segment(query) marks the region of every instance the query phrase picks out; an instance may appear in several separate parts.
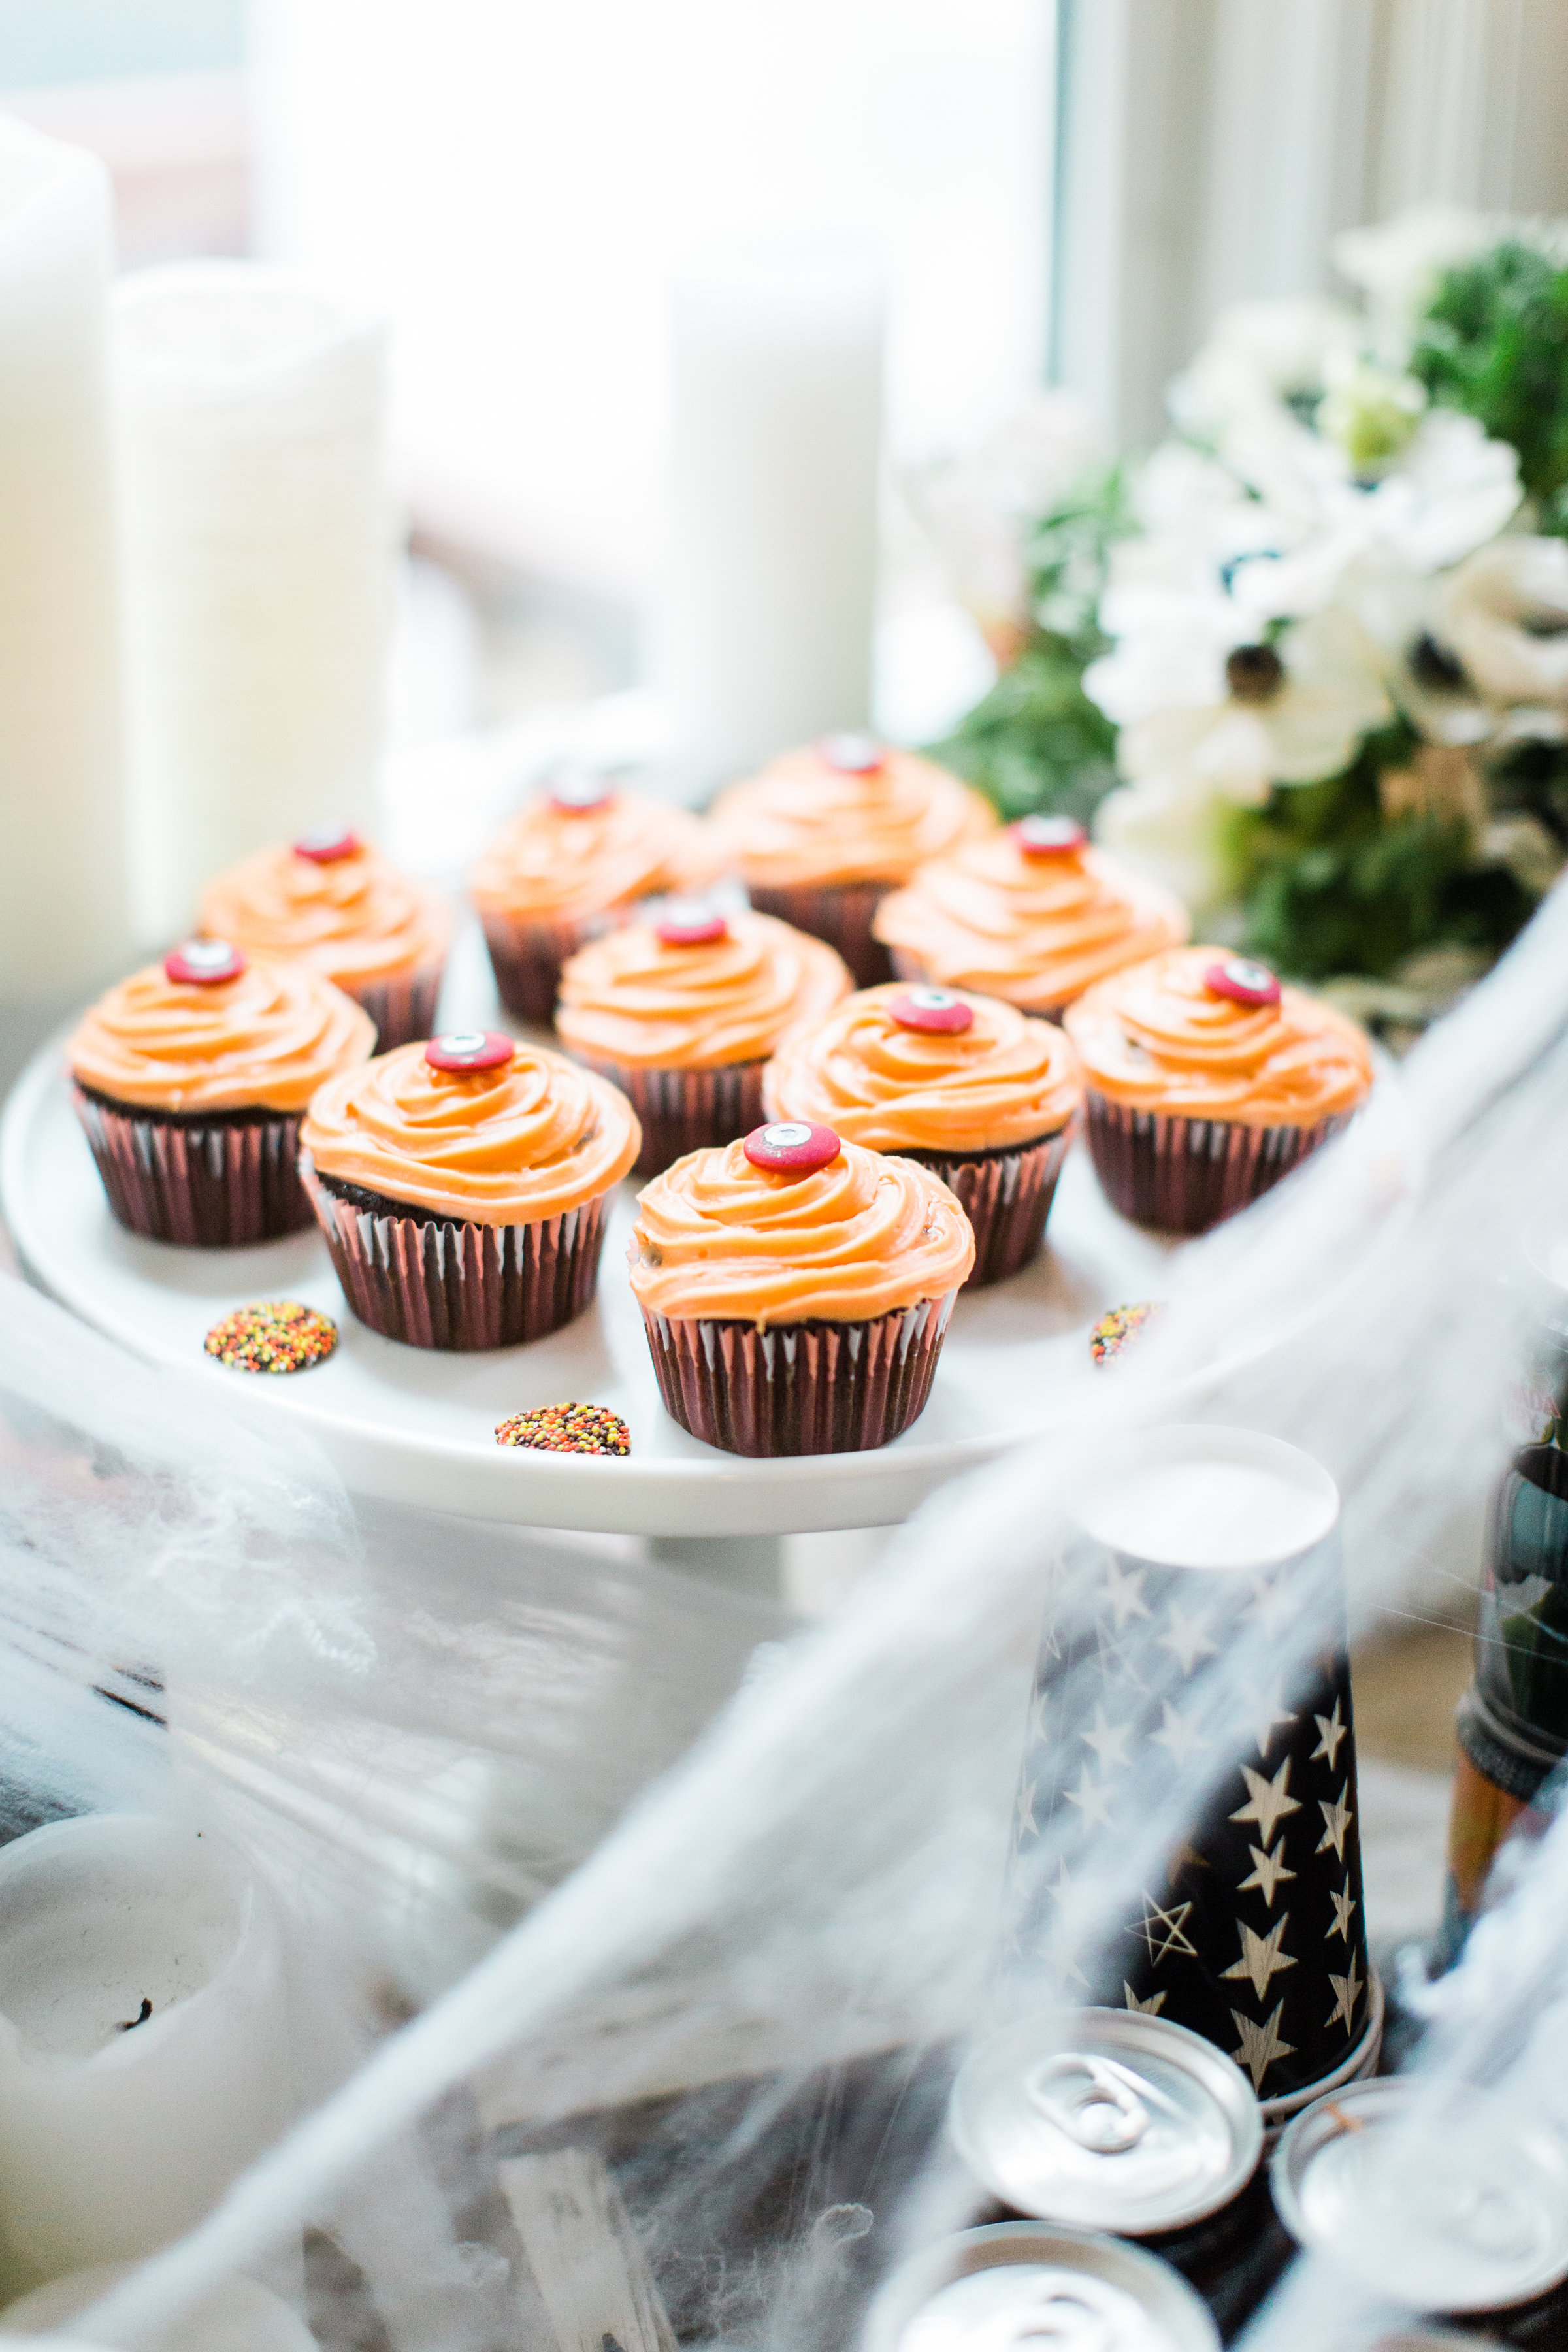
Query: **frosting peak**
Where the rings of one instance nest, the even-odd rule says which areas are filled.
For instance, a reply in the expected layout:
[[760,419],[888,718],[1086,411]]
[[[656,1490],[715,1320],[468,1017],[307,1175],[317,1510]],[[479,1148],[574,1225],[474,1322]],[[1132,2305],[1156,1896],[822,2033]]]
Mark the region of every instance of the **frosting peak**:
[[1066,1012],[1065,1024],[1083,1060],[1090,1087],[1127,1108],[1255,1127],[1307,1126],[1355,1108],[1370,1089],[1373,1074],[1368,1039],[1353,1022],[1301,991],[1285,985],[1275,1002],[1248,1003],[1209,985],[1208,973],[1232,961],[1222,949],[1196,946],[1171,950],[1100,982]]
[[564,1044],[588,1059],[628,1067],[710,1068],[765,1059],[783,1031],[795,1020],[815,1018],[849,992],[851,978],[837,954],[824,943],[773,918],[750,911],[730,916],[721,937],[674,940],[651,925],[635,924],[607,934],[581,950],[563,969],[556,1027]]
[[827,1164],[805,1173],[773,1173],[749,1161],[742,1141],[680,1159],[642,1192],[628,1258],[632,1290],[647,1311],[674,1319],[740,1319],[763,1328],[815,1320],[858,1323],[958,1289],[973,1264],[974,1236],[958,1200],[932,1172],[909,1160],[880,1156],[848,1141]]
[[302,1109],[323,1079],[363,1063],[374,1049],[375,1033],[370,1019],[351,999],[308,964],[254,958],[233,978],[217,982],[171,980],[163,961],[148,965],[105,993],[82,1019],[67,1050],[68,1066],[82,1086],[117,1101],[173,1113],[261,1108],[283,1112]]
[[473,868],[471,893],[481,915],[505,916],[570,924],[620,908],[652,896],[698,894],[718,878],[728,860],[724,845],[703,821],[683,809],[621,789],[583,805],[566,805],[548,793],[531,801],[512,818]]
[[912,753],[889,749],[871,768],[837,764],[817,745],[782,755],[756,776],[728,788],[713,806],[713,824],[731,845],[747,882],[760,888],[903,881],[922,863],[973,837],[991,833],[997,823],[989,804],[953,774]]
[[203,891],[200,910],[202,930],[257,955],[302,959],[350,993],[388,977],[437,963],[447,954],[452,919],[440,895],[405,877],[375,850],[346,834],[329,856],[309,836],[302,844],[275,843],[218,874]]
[[973,1016],[967,1028],[915,1029],[899,1021],[896,1009],[908,991],[895,983],[852,995],[814,1024],[796,1026],[784,1038],[763,1076],[764,1102],[772,1117],[820,1121],[856,1143],[880,1151],[966,1152],[1005,1149],[1060,1131],[1082,1099],[1082,1079],[1077,1053],[1060,1029],[984,995],[959,998]]

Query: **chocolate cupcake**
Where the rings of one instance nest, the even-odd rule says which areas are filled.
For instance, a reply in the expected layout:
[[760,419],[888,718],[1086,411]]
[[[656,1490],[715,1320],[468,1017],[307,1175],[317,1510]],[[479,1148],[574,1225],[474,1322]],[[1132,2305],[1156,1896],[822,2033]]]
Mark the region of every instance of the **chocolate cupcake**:
[[450,911],[439,894],[406,877],[351,831],[330,827],[290,843],[275,843],[213,877],[201,895],[200,921],[204,933],[228,940],[248,955],[305,961],[357,1002],[374,1022],[380,1051],[430,1035],[453,926]]
[[873,919],[884,896],[909,879],[921,864],[995,829],[991,806],[957,777],[921,757],[889,748],[863,734],[839,734],[780,757],[755,777],[726,789],[712,809],[713,824],[732,851],[754,906],[824,940],[839,952],[860,987],[894,977],[885,950],[873,933]]
[[225,940],[195,940],[111,989],[87,1013],[66,1050],[75,1104],[116,1218],[134,1234],[186,1246],[249,1246],[308,1226],[311,1213],[295,1171],[300,1119],[313,1092],[326,1079],[363,1064],[374,1047],[370,1017],[308,964],[249,960]]
[[521,1045],[496,1032],[462,1032],[395,1050],[320,1088],[301,1133],[300,1174],[350,1305],[362,1322],[386,1337],[424,1348],[465,1350],[501,1348],[540,1338],[584,1312],[595,1292],[605,1197],[634,1162],[640,1139],[636,1115],[616,1088],[549,1049]]
[[681,1159],[642,1192],[628,1262],[666,1410],[694,1436],[727,1451],[752,1457],[871,1450],[893,1440],[923,1411],[953,1301],[973,1262],[973,1234],[956,1198],[928,1168],[868,1151],[822,1127],[795,1120],[762,1126],[743,1140]]
[[1065,1025],[1085,1065],[1089,1141],[1102,1186],[1117,1209],[1141,1223],[1174,1233],[1199,1234],[1247,1205],[1343,1127],[1371,1088],[1372,1063],[1366,1036],[1352,1021],[1298,989],[1282,986],[1268,967],[1213,946],[1173,950],[1098,983],[1067,1011]]
[[728,917],[701,908],[671,908],[657,924],[628,926],[586,946],[563,968],[557,1032],[574,1056],[616,1084],[634,1104],[644,1133],[637,1171],[653,1174],[689,1151],[741,1138],[761,1120],[763,1068],[780,1036],[794,1022],[813,1020],[849,992],[851,976],[827,945],[771,917],[748,911]]
[[784,1040],[763,1076],[763,1102],[769,1118],[822,1123],[847,1141],[911,1159],[932,1171],[961,1202],[975,1234],[975,1263],[967,1283],[977,1287],[1013,1275],[1039,1253],[1052,1198],[1077,1122],[1084,1087],[1077,1054],[1060,1029],[994,999],[897,983],[853,995],[815,1024],[796,1028]]
[[654,897],[699,895],[718,878],[729,862],[725,847],[704,822],[683,809],[626,791],[603,776],[573,772],[559,774],[511,820],[480,859],[470,878],[471,896],[481,920],[502,1003],[521,1020],[547,1027],[552,1018],[561,966],[588,940],[634,919],[639,903]]
[[965,843],[921,869],[909,887],[883,899],[873,927],[900,977],[1003,998],[1026,1012],[1054,1018],[1094,982],[1189,938],[1187,911],[1172,894],[1133,875],[1089,844],[1082,827],[1068,818],[1033,815],[990,835]]

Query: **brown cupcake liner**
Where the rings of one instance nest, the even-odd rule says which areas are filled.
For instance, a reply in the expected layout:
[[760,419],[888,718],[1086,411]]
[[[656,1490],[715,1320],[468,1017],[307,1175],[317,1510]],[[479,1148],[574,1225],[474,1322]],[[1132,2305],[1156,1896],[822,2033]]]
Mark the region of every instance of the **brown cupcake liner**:
[[437,1009],[445,967],[445,958],[433,964],[420,967],[405,974],[396,974],[347,991],[374,1023],[377,1034],[377,1051],[384,1054],[405,1044],[426,1040],[435,1034]]
[[763,1120],[762,1076],[765,1064],[761,1060],[707,1069],[639,1069],[575,1053],[572,1057],[616,1085],[631,1101],[641,1126],[644,1141],[634,1169],[638,1175],[656,1175],[692,1150],[724,1144],[746,1135]]
[[103,1097],[73,1082],[72,1096],[114,1215],[122,1225],[137,1234],[183,1246],[229,1248],[251,1246],[308,1227],[312,1213],[296,1171],[301,1113],[288,1114],[258,1108],[205,1114],[163,1114]]
[[548,923],[486,912],[480,918],[501,1003],[521,1021],[546,1028],[552,1024],[562,965],[584,944],[627,918],[625,914],[602,914],[573,923]]
[[731,1453],[753,1457],[859,1452],[886,1445],[914,1422],[925,1406],[956,1291],[854,1324],[817,1320],[759,1330],[750,1322],[733,1319],[673,1319],[644,1310],[644,1320],[661,1397],[670,1416],[697,1438]]
[[1337,1114],[1307,1128],[1283,1126],[1258,1129],[1221,1120],[1192,1118],[1129,1108],[1090,1088],[1088,1097],[1088,1140],[1101,1185],[1115,1208],[1133,1221],[1171,1233],[1194,1234],[1209,1230],[1263,1194],[1348,1124],[1351,1113]]
[[1062,1130],[1012,1149],[951,1156],[907,1149],[899,1154],[932,1171],[958,1198],[975,1233],[975,1263],[963,1288],[979,1288],[1006,1278],[1033,1260],[1043,1246],[1047,1220],[1067,1153],[1077,1129],[1076,1117]]
[[852,972],[858,989],[882,984],[896,976],[887,950],[872,935],[871,925],[880,900],[900,885],[890,882],[826,886],[797,885],[781,888],[750,887],[748,894],[754,909],[776,917],[826,942],[837,951]]
[[518,1345],[546,1336],[583,1313],[594,1297],[603,1238],[604,1194],[554,1217],[505,1227],[439,1217],[317,1173],[308,1152],[300,1154],[300,1174],[346,1297],[358,1319],[384,1337],[426,1349],[473,1352]]
[[[931,984],[931,976],[922,959],[907,949],[896,948],[889,950],[894,977],[915,984]],[[1016,1004],[1017,1009],[1031,1017],[1048,1021],[1058,1027],[1063,1025],[1064,1004],[1060,1003],[1047,1007],[1023,1003],[1012,997],[1002,1000]],[[971,992],[977,994],[996,994],[995,991],[975,988]]]

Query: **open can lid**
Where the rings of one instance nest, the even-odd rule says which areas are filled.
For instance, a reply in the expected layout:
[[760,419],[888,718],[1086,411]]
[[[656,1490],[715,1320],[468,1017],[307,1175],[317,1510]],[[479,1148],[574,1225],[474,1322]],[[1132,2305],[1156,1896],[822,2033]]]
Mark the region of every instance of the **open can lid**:
[[1047,2343],[1063,2352],[1218,2352],[1219,2337],[1209,2311],[1178,2272],[1148,2253],[1107,2238],[1023,2221],[973,2229],[940,2241],[900,2267],[881,2289],[868,2316],[860,2352],[994,2352],[998,2345]]
[[1072,2019],[1065,2044],[1035,2019],[1001,2030],[973,2051],[955,2081],[949,2112],[952,2137],[975,2177],[1013,2209],[1055,2222],[1134,2237],[1163,2234],[1222,2210],[1250,2179],[1263,2150],[1263,2123],[1257,2099],[1238,2066],[1213,2044],[1180,2025],[1149,2013],[1089,2007]]

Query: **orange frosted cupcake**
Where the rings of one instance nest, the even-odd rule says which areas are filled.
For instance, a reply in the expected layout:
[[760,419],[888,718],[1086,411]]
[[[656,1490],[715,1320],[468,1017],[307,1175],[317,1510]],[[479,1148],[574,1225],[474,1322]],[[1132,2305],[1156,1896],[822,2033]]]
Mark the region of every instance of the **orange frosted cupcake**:
[[76,1105],[116,1218],[134,1233],[190,1246],[247,1246],[309,1225],[311,1212],[295,1172],[300,1117],[318,1085],[363,1063],[374,1050],[374,1032],[367,1014],[307,964],[249,960],[225,940],[195,940],[110,989],[85,1015],[66,1050]]
[[199,908],[202,931],[230,940],[249,955],[305,961],[361,1004],[374,1024],[381,1051],[430,1034],[450,940],[451,916],[441,896],[406,877],[353,833],[336,827],[270,845],[220,873],[205,888]]
[[808,1121],[783,1121],[759,1127],[742,1141],[688,1155],[642,1191],[628,1260],[632,1288],[641,1308],[663,1402],[672,1417],[703,1442],[748,1456],[865,1451],[889,1443],[923,1411],[952,1304],[973,1263],[974,1239],[959,1202],[931,1171],[908,1160],[880,1156]]
[[300,1173],[348,1300],[361,1320],[384,1336],[426,1348],[468,1350],[505,1347],[542,1337],[582,1313],[595,1292],[605,1195],[634,1164],[640,1139],[636,1114],[616,1088],[556,1053],[491,1032],[461,1032],[403,1047],[321,1087],[301,1133]]
[[1101,982],[1068,1008],[1064,1022],[1086,1067],[1089,1140],[1103,1187],[1118,1210],[1140,1222],[1177,1233],[1201,1233],[1246,1206],[1343,1127],[1370,1090],[1373,1074],[1368,1040],[1356,1024],[1298,989],[1282,986],[1268,967],[1213,946],[1174,950]]
[[635,1105],[644,1133],[638,1172],[654,1173],[685,1153],[742,1137],[761,1119],[763,1068],[780,1036],[795,1021],[814,1019],[848,992],[852,981],[840,958],[823,942],[768,916],[749,912],[730,916],[695,907],[669,909],[658,924],[627,926],[585,947],[563,967],[556,1026],[573,1055],[617,1084]]
[[1084,1093],[1078,1055],[1060,1029],[992,998],[897,982],[851,996],[817,1023],[791,1031],[763,1074],[763,1101],[769,1118],[826,1124],[848,1141],[913,1159],[934,1172],[960,1201],[974,1231],[976,1259],[968,1284],[977,1287],[1011,1276],[1039,1253],[1052,1200]]
[[874,927],[901,977],[1001,997],[1027,1012],[1058,1018],[1063,1007],[1098,980],[1188,939],[1191,925],[1184,907],[1170,893],[1131,874],[1089,843],[1083,828],[1069,818],[1034,816],[960,847],[921,869],[910,885],[882,901]]
[[552,1021],[561,966],[588,940],[634,919],[638,903],[653,897],[698,895],[716,881],[729,861],[723,845],[704,821],[676,806],[625,791],[605,777],[574,772],[560,773],[510,822],[476,866],[470,879],[471,895],[481,919],[502,1003],[520,1019],[545,1026]]
[[892,978],[892,969],[871,928],[879,903],[925,862],[995,829],[991,807],[959,778],[913,753],[890,749],[864,734],[839,734],[773,761],[758,776],[727,788],[713,806],[713,823],[734,854],[753,905],[828,941],[845,960],[859,986]]

